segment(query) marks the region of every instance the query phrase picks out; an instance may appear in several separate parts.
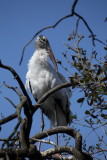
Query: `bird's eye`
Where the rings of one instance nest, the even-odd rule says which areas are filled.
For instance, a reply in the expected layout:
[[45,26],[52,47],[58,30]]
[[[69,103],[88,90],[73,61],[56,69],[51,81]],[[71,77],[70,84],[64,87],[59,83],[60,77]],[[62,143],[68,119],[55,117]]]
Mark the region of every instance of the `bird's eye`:
[[47,43],[48,39],[47,41],[47,37],[46,39],[45,37],[41,35],[40,37],[39,35],[39,41],[44,44]]
[[45,42],[46,42],[46,39],[45,38],[41,39]]

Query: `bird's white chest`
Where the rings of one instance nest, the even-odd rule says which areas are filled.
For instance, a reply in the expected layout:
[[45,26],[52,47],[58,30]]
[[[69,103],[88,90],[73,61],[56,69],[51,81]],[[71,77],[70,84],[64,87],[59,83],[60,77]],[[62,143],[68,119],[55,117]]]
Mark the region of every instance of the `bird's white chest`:
[[[35,67],[30,68],[28,72],[26,78],[27,76],[27,83],[29,83],[30,82],[32,90],[32,94],[38,99],[42,97],[44,93],[45,93],[55,86],[56,86],[57,80],[57,76],[55,74],[54,68],[53,70],[52,67],[50,64],[45,65],[43,64],[36,64]],[[29,87],[26,88],[30,89]],[[29,84],[26,85],[29,86]]]

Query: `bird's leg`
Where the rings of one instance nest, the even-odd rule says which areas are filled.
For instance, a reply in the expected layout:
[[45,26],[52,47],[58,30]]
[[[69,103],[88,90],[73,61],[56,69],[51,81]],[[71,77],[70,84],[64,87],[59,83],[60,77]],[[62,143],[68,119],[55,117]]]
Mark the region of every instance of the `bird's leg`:
[[[45,124],[44,123],[43,110],[42,109],[40,110],[41,114],[41,131],[43,131]],[[38,149],[40,152],[41,143],[42,142],[39,142]]]
[[[54,110],[55,120],[55,127],[59,127],[58,126],[57,113],[56,106],[54,106]],[[58,155],[56,152],[55,156],[56,155],[61,159],[63,159],[62,155],[58,153]],[[56,143],[58,146],[58,132],[56,135]]]
[[[54,108],[55,121],[55,127],[59,126],[58,125],[57,114],[56,109],[56,105]],[[56,143],[58,146],[58,134],[56,134]]]
[[41,131],[45,130],[44,129],[45,124],[44,123],[43,110],[41,108]]

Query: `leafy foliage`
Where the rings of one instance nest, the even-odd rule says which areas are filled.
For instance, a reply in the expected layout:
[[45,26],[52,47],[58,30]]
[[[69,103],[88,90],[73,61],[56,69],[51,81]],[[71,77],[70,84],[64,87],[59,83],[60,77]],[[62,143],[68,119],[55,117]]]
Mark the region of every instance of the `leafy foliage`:
[[[72,84],[72,90],[78,89],[84,96],[80,97],[77,101],[82,107],[84,103],[87,104],[88,108],[85,112],[84,115],[83,121],[80,123],[85,127],[91,128],[91,132],[89,133],[94,132],[97,139],[96,143],[93,147],[93,145],[87,147],[85,141],[84,142],[83,148],[88,151],[94,156],[95,153],[99,153],[99,154],[104,156],[104,159],[107,159],[106,155],[107,153],[107,144],[106,140],[107,134],[107,120],[106,122],[107,116],[107,96],[106,98],[107,92],[107,63],[106,48],[107,46],[104,46],[104,50],[101,51],[104,52],[100,55],[104,55],[104,57],[101,56],[101,58],[97,52],[98,51],[92,51],[89,56],[89,53],[88,55],[86,50],[80,47],[79,46],[80,41],[84,38],[83,36],[76,34],[78,33],[73,32],[68,39],[71,43],[72,45],[74,40],[76,45],[76,47],[75,48],[65,43],[65,44],[68,48],[68,52],[64,53],[63,54],[64,57],[69,64],[70,68],[74,68],[74,72],[73,76],[70,76],[70,80]],[[63,67],[67,72],[72,73],[71,69],[68,69],[63,66]],[[102,130],[102,134],[99,135],[97,130],[100,128]],[[68,54],[67,54],[69,51],[69,55],[73,58],[69,58]],[[72,52],[73,50],[74,54],[72,56]],[[74,122],[75,124],[75,119]]]

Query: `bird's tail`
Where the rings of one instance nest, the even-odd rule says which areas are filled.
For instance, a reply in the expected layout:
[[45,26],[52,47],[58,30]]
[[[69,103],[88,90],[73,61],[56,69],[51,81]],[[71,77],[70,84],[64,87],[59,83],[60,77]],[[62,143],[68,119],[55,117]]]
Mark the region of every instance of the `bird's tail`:
[[63,126],[67,126],[68,122],[67,118],[65,114],[58,104],[55,106],[54,107],[54,112],[52,116],[50,117],[49,118],[51,122],[51,127]]

